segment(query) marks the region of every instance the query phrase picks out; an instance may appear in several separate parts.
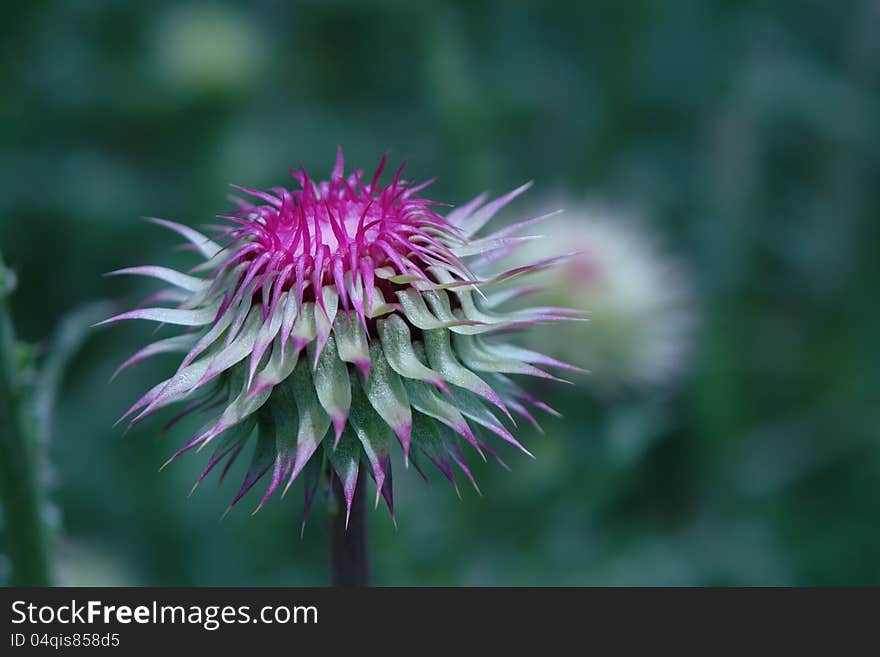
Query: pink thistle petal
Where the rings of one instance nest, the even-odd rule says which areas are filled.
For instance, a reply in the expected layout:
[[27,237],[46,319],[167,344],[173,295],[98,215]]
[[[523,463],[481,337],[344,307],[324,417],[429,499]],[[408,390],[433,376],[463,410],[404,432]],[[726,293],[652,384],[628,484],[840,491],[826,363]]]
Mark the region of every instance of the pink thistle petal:
[[281,200],[275,196],[259,190],[252,189],[234,184],[229,185],[239,191],[250,196],[257,198],[271,204],[272,205],[279,208],[281,207]]
[[331,173],[331,181],[335,181],[342,178],[344,173],[344,159],[343,150],[340,144],[337,148],[337,154],[335,163]]

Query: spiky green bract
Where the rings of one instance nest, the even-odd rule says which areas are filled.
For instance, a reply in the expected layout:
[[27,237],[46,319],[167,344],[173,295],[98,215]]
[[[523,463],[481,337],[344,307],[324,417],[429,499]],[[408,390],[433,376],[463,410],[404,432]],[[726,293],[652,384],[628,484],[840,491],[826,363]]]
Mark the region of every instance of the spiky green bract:
[[133,424],[171,403],[187,403],[180,415],[211,409],[217,414],[171,457],[195,448],[214,451],[199,482],[218,465],[225,473],[250,442],[254,445],[250,465],[233,505],[264,476],[270,480],[259,506],[306,471],[306,511],[325,461],[339,477],[349,508],[360,468],[366,468],[393,513],[391,462],[392,442],[399,441],[406,461],[427,458],[455,485],[454,465],[473,481],[461,449],[464,442],[481,455],[494,453],[481,432],[486,431],[522,449],[506,424],[514,412],[534,422],[527,406],[548,409],[505,376],[510,373],[555,378],[540,367],[575,368],[531,351],[507,346],[494,335],[541,322],[573,318],[576,313],[556,307],[503,312],[484,292],[559,261],[555,258],[493,274],[491,264],[529,238],[513,236],[532,219],[483,237],[475,236],[498,211],[527,188],[528,184],[486,204],[484,195],[442,217],[433,209],[438,205],[416,195],[427,185],[410,186],[399,168],[390,185],[379,185],[385,158],[367,183],[359,170],[345,177],[341,149],[329,181],[316,183],[302,170],[292,172],[302,189],[241,190],[262,204],[242,201],[214,240],[175,222],[152,220],[182,235],[204,261],[186,274],[158,266],[133,267],[114,273],[147,275],[171,284],[150,299],[174,302],[174,307],[142,307],[106,320],[145,319],[188,328],[184,334],[155,341],[124,362],[120,370],[160,353],[184,353],[177,372],[148,391],[124,416]]

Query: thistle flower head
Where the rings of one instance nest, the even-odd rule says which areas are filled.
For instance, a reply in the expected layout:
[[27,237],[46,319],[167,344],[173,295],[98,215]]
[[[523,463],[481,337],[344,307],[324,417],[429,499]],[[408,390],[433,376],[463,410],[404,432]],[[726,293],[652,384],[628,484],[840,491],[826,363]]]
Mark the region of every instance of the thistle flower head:
[[188,328],[184,333],[156,341],[131,356],[116,372],[162,352],[184,353],[177,372],[148,391],[124,415],[133,425],[157,410],[178,402],[186,403],[177,417],[208,410],[212,418],[171,457],[193,449],[213,448],[213,453],[197,485],[218,465],[224,474],[252,438],[255,444],[252,461],[234,503],[268,473],[269,481],[260,506],[277,490],[285,491],[302,473],[306,488],[306,514],[326,463],[341,479],[349,508],[360,467],[365,467],[393,513],[390,454],[395,437],[421,474],[424,459],[434,464],[455,485],[454,466],[473,482],[462,448],[465,442],[481,456],[496,454],[481,432],[486,431],[524,450],[509,429],[515,414],[534,422],[529,406],[551,410],[507,377],[510,373],[555,378],[541,367],[577,369],[532,351],[506,345],[491,336],[540,322],[572,318],[573,312],[556,307],[503,312],[497,305],[529,288],[511,288],[509,281],[556,263],[555,258],[489,275],[491,264],[529,238],[513,236],[532,219],[480,238],[475,234],[527,185],[486,204],[485,194],[441,217],[437,204],[418,195],[429,183],[414,186],[402,178],[402,165],[387,185],[380,184],[385,157],[368,180],[360,170],[345,176],[341,148],[328,181],[315,182],[303,169],[291,171],[299,189],[275,188],[265,191],[236,187],[251,200],[237,199],[238,210],[224,216],[213,240],[184,225],[158,219],[151,220],[180,234],[204,260],[186,274],[160,266],[140,266],[113,272],[151,276],[171,285],[149,298],[169,307],[141,307],[106,320],[144,319]]

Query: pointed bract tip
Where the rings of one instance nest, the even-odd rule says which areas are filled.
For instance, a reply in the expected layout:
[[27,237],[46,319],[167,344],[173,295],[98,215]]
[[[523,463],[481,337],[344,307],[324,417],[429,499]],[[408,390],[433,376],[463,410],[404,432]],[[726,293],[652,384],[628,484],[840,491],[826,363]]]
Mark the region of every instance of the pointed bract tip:
[[368,382],[369,380],[370,371],[371,363],[369,359],[359,359],[354,361],[354,363],[360,372],[364,382]]
[[337,446],[347,423],[347,417],[340,415],[334,415],[331,419],[333,425],[335,437],[334,440],[334,451]]

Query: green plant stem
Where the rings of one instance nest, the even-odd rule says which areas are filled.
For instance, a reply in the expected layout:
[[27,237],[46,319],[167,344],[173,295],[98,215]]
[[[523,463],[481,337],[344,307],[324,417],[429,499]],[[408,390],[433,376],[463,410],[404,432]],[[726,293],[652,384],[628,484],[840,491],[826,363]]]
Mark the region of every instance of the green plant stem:
[[0,494],[3,500],[5,535],[8,553],[12,564],[11,585],[46,586],[50,583],[46,527],[41,514],[42,504],[39,490],[36,458],[39,445],[34,418],[29,411],[28,399],[19,379],[14,328],[6,302],[9,274],[0,257]]
[[341,482],[336,474],[332,474],[332,490],[335,500],[335,507],[330,516],[330,544],[331,582],[334,587],[350,588],[369,587],[369,575],[365,481],[362,468],[358,477],[347,529],[346,525],[345,500]]

